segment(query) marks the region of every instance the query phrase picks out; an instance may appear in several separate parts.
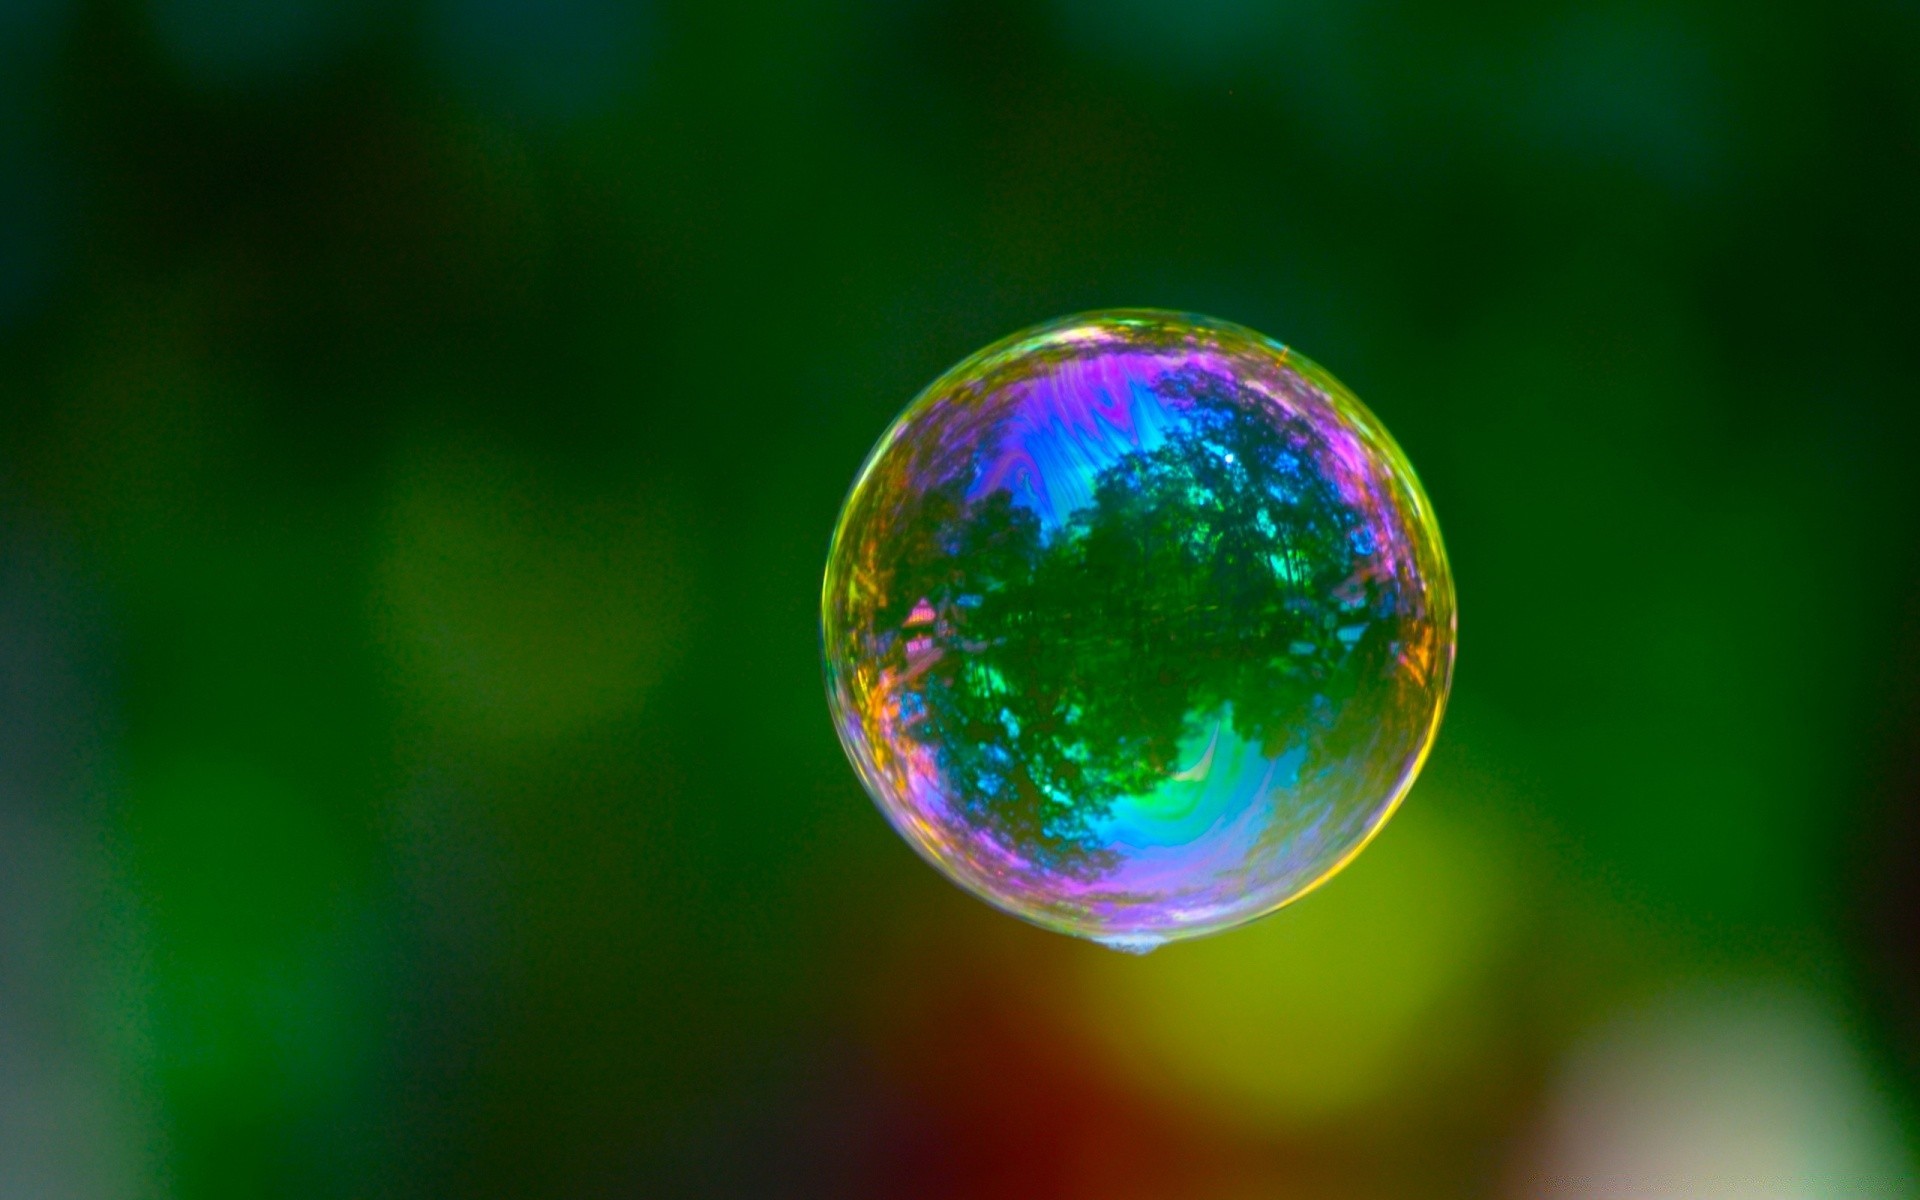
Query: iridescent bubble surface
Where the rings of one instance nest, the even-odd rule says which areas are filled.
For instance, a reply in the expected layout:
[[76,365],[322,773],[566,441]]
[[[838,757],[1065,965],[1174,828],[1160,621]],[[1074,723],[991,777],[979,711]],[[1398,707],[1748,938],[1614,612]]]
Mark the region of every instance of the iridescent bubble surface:
[[1148,310],[1115,310],[1065,319],[1020,333],[964,360],[914,400],[875,446],[847,499],[833,538],[822,596],[828,699],[841,740],[864,784],[894,827],[939,870],[991,903],[1040,925],[1134,951],[1230,927],[1285,905],[1342,868],[1386,820],[1417,774],[1441,719],[1454,659],[1454,592],[1438,529],[1415,474],[1380,423],[1326,371],[1256,332],[1208,318]]

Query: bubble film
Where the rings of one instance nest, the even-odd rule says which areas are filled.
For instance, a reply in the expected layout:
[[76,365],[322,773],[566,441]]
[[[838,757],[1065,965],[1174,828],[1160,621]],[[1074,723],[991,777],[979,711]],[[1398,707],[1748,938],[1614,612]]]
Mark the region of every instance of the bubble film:
[[1417,775],[1442,716],[1454,654],[1454,593],[1439,533],[1415,474],[1379,422],[1325,370],[1251,330],[1202,317],[1125,309],[1070,318],[1017,334],[962,361],[911,403],[871,452],[839,516],[822,593],[828,699],[840,738],[861,779],[893,826],[938,869],[991,903],[1042,926],[1134,951],[1240,924],[1292,901],[1344,866],[1385,821]]

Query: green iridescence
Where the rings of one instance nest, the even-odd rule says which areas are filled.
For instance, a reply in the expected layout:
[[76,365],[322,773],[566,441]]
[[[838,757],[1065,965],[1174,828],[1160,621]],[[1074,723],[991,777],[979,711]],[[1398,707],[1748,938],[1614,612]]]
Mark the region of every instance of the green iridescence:
[[936,746],[968,819],[1050,867],[1088,876],[1113,863],[1089,831],[1119,797],[1148,793],[1178,767],[1179,746],[1195,734],[1195,714],[1230,709],[1232,731],[1278,756],[1291,734],[1311,722],[1315,702],[1343,700],[1386,653],[1384,625],[1366,624],[1356,644],[1341,639],[1340,629],[1391,596],[1333,593],[1350,574],[1357,514],[1341,506],[1329,480],[1303,469],[1290,444],[1312,439],[1306,421],[1245,421],[1218,381],[1199,375],[1170,382],[1193,402],[1193,420],[1151,452],[1133,451],[1099,474],[1094,503],[1049,537],[1005,487],[969,504],[952,480],[929,495],[886,559],[896,588],[878,622],[903,626],[917,602],[946,615],[933,639],[942,654],[919,679],[926,717],[919,737]]
[[1134,945],[1222,927],[1273,909],[1330,874],[1378,827],[1416,772],[1437,723],[1452,661],[1452,594],[1437,536],[1411,473],[1376,422],[1324,373],[1238,327],[1154,314],[1118,314],[1062,323],[984,351],[928,390],[880,444],[848,503],[829,566],[825,614],[829,689],[843,740],[868,787],[902,833],[943,870],[996,904],[1052,927]]

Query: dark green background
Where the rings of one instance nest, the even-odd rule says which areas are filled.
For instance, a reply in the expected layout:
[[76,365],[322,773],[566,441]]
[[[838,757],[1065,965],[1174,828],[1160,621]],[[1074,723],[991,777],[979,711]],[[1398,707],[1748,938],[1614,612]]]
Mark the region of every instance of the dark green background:
[[[1913,1195],[1903,1136],[1920,1083],[1920,529],[1920,389],[1920,9],[1905,0],[1455,5],[1434,0],[856,0],[291,2],[3,0],[0,23],[0,1195],[1156,1197],[1565,1195],[1583,1086],[1625,1112],[1706,1111],[1718,1096],[1784,1094],[1787,1116],[1729,1108],[1744,1140],[1680,1139],[1749,1184],[1632,1194],[1766,1196],[1761,1147],[1813,1146],[1811,1195]],[[836,508],[867,447],[914,391],[963,354],[1035,320],[1111,304],[1194,309],[1258,327],[1327,365],[1382,415],[1422,473],[1450,543],[1462,611],[1455,701],[1426,779],[1374,851],[1323,892],[1255,929],[1134,961],[1026,928],[961,896],[911,857],[861,795],[827,724],[817,661],[818,581]]]

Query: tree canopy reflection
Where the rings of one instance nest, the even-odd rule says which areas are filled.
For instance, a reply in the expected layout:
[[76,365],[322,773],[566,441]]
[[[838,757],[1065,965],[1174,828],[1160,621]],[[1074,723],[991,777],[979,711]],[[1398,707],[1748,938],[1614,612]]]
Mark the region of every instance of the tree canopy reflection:
[[936,755],[962,818],[1049,870],[1092,876],[1110,864],[1088,829],[1121,797],[1150,793],[1181,767],[1180,746],[1222,713],[1240,737],[1277,756],[1392,652],[1368,615],[1392,610],[1392,574],[1364,569],[1372,551],[1361,518],[1323,471],[1329,448],[1313,426],[1219,376],[1186,369],[1161,378],[1153,391],[1182,420],[1161,446],[1127,453],[1097,476],[1092,501],[1051,532],[1005,488],[968,501],[962,479],[929,489],[891,543],[884,568],[891,582],[875,627],[893,631],[904,654],[902,713],[911,735]]

